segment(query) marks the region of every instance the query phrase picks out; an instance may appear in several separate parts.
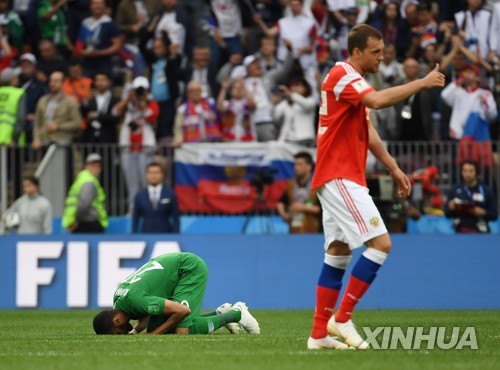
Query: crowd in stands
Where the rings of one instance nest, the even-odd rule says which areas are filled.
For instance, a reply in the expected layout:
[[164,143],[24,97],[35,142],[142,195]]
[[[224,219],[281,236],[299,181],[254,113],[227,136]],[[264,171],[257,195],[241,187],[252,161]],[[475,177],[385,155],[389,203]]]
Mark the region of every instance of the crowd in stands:
[[384,140],[498,140],[500,83],[500,1],[463,0],[110,0],[0,0],[0,145],[25,145],[37,151],[52,143],[120,144],[120,160],[129,192],[131,209],[137,192],[146,185],[146,167],[152,160],[157,144],[171,144],[175,147],[194,142],[263,142],[276,140],[314,147],[321,82],[332,66],[347,57],[347,34],[358,23],[368,23],[381,30],[385,41],[384,60],[378,73],[366,77],[377,90],[417,79],[433,69],[437,63],[449,82],[444,90],[423,91],[397,106],[371,112],[370,118]]
[[498,99],[500,38],[500,5],[499,1],[401,0],[390,1],[320,0],[192,0],[188,1],[168,0],[109,1],[103,0],[0,0],[0,67],[2,87],[19,87],[25,92],[17,105],[26,118],[17,117],[11,137],[3,140],[8,144],[22,140],[36,149],[51,142],[100,142],[151,146],[160,143],[173,141],[176,146],[186,142],[215,141],[289,141],[314,146],[314,128],[322,78],[336,61],[347,58],[347,34],[356,24],[366,22],[382,30],[386,46],[380,71],[368,78],[377,89],[396,85],[423,75],[438,63],[451,84],[458,88],[417,95],[401,106],[374,112],[371,118],[385,140],[432,140],[461,139],[466,122],[457,118],[476,111],[488,122],[492,139],[498,138],[497,106],[494,97]]

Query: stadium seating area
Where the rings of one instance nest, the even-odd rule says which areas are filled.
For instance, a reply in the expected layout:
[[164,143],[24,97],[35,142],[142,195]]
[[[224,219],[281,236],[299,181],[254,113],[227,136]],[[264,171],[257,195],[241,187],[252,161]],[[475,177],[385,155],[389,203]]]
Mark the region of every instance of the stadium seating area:
[[[38,171],[49,146],[55,144],[67,150],[65,166],[60,175],[65,180],[59,203],[88,153],[98,152],[104,157],[102,182],[108,197],[106,206],[111,217],[130,217],[133,187],[126,175],[133,170],[144,174],[146,163],[155,158],[165,165],[167,186],[175,188],[180,178],[176,173],[177,151],[201,141],[211,143],[216,149],[220,143],[236,142],[244,148],[249,142],[278,142],[314,152],[317,109],[301,110],[295,99],[299,95],[319,105],[319,87],[324,76],[335,63],[347,57],[347,34],[356,24],[367,23],[381,30],[386,46],[381,70],[367,79],[377,89],[394,86],[425,75],[438,63],[450,86],[458,85],[467,92],[481,91],[481,102],[490,98],[499,106],[500,88],[500,1],[404,0],[350,1],[298,0],[186,0],[138,1],[72,0],[0,0],[0,68],[2,87],[18,87],[25,91],[22,110],[26,115],[15,122],[16,130],[0,152],[0,213],[4,212],[22,193],[22,178]],[[395,107],[372,112],[370,118],[405,172],[410,176],[435,164],[440,176],[433,180],[444,196],[458,178],[457,161],[465,158],[478,160],[483,181],[500,196],[498,162],[499,119],[496,106],[477,103],[480,108],[460,110],[464,105],[450,100],[437,89]],[[46,133],[48,102],[57,92],[72,97],[78,106],[78,121],[71,131]],[[487,125],[480,135],[456,132],[458,116],[466,117],[478,112]],[[206,131],[192,136],[185,123],[190,118],[192,101],[203,102]],[[155,114],[144,121],[136,119],[135,103],[140,97]],[[192,229],[192,219],[200,210],[183,208],[185,231]],[[424,188],[423,196],[414,200],[423,213],[431,198]],[[143,162],[131,162],[125,154],[136,145]],[[62,72],[64,77],[59,91],[51,84],[53,72]],[[445,230],[422,220],[413,230]],[[375,178],[385,172],[372,163],[366,174]],[[249,109],[237,111],[234,104],[243,100]],[[104,100],[108,110],[106,119],[99,115]],[[237,230],[246,214],[232,220]],[[250,229],[259,231],[259,219],[251,221]],[[287,232],[280,223],[272,222],[277,232]],[[474,71],[476,77],[471,80],[464,77],[466,71]],[[152,134],[136,133],[136,124]],[[116,230],[129,230],[120,220]],[[301,118],[300,125],[292,119],[299,114]],[[265,88],[258,87],[259,81],[265,81]],[[51,191],[42,185],[42,193]]]

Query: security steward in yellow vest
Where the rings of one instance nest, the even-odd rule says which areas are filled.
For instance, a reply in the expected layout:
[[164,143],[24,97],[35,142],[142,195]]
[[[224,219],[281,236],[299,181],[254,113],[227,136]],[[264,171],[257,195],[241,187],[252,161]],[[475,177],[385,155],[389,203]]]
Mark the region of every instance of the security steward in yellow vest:
[[26,106],[24,90],[15,86],[18,84],[18,77],[20,73],[20,69],[6,68],[0,73],[0,81],[1,85],[0,90],[0,145],[10,145],[18,142],[20,137],[24,130],[25,124],[25,115]]
[[70,188],[65,203],[65,207],[62,220],[62,226],[72,233],[102,233],[108,225],[108,216],[105,207],[105,201],[106,197],[103,189],[98,180],[102,170],[102,157],[98,154],[95,153],[87,155],[85,169],[80,172]]

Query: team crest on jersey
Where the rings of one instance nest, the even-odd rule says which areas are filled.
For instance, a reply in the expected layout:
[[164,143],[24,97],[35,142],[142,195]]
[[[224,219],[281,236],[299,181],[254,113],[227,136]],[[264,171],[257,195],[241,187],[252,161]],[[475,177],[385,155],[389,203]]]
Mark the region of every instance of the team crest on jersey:
[[374,217],[369,220],[371,221],[369,221],[372,226],[376,228],[377,227],[380,225],[380,221],[378,217]]
[[161,312],[159,305],[154,304],[152,305],[148,305],[148,313],[151,315],[159,315]]
[[370,85],[363,79],[361,79],[353,83],[352,84],[352,85],[357,92],[360,93],[370,88]]

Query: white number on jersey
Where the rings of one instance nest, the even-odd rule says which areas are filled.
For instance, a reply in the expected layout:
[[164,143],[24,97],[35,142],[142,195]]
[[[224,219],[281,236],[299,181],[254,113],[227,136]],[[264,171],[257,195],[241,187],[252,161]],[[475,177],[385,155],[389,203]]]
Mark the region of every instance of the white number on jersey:
[[163,270],[164,268],[159,262],[155,261],[151,263],[149,262],[141,267],[140,269],[126,279],[125,279],[123,283],[128,282],[132,284],[142,279],[140,278],[142,277],[139,276],[148,271],[155,270]]
[[320,115],[326,115],[328,114],[327,99],[327,95],[326,91],[321,91],[320,107],[319,112]]

